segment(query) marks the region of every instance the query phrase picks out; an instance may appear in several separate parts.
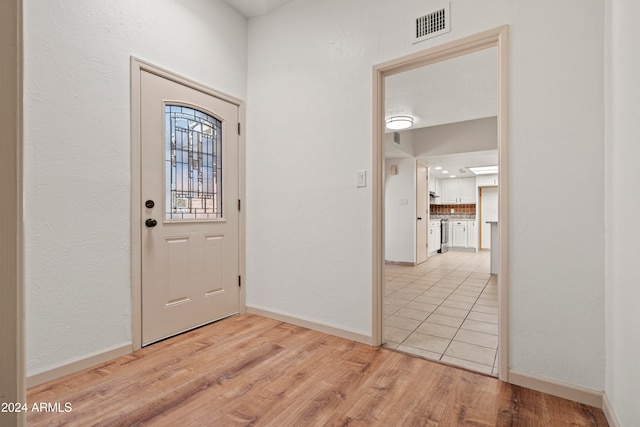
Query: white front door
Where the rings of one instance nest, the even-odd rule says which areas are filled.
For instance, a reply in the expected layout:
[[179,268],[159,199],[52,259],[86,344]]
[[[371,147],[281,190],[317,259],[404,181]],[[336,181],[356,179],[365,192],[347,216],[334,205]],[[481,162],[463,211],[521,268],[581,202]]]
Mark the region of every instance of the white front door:
[[428,170],[427,166],[421,163],[417,163],[416,172],[416,213],[417,217],[416,224],[416,264],[424,263],[427,259],[428,253],[428,205],[427,201],[428,187]]
[[239,117],[238,106],[146,71],[141,71],[141,168],[142,224],[141,228],[142,296],[142,345],[148,344],[239,312],[239,302],[238,123]]

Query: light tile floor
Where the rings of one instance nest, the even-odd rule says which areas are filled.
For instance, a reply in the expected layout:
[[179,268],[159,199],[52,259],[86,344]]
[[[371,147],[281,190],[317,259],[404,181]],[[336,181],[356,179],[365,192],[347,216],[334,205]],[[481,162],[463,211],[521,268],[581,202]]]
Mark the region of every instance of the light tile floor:
[[490,253],[487,249],[476,253],[451,251],[431,256],[426,262],[414,267],[410,267],[387,264],[385,268],[385,347],[394,349],[434,360],[438,360],[497,377],[498,316],[497,301],[497,276],[490,274]]

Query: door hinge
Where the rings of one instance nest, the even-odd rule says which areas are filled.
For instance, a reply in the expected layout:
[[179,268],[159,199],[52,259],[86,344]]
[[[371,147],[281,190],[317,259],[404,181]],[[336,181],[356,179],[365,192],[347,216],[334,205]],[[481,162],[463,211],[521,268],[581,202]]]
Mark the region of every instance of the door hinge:
[[241,211],[241,201],[242,200],[238,199],[238,211]]
[[241,277],[239,274],[238,279],[238,287],[241,287]]
[[238,122],[238,135],[241,135],[241,124],[242,123]]

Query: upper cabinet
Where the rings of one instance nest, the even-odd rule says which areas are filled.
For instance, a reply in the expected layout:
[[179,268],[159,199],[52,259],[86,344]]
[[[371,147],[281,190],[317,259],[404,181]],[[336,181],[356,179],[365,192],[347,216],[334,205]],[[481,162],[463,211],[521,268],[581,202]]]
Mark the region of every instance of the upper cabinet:
[[486,175],[479,175],[478,178],[478,185],[479,187],[492,186],[498,186],[498,174],[490,174]]
[[460,203],[476,203],[476,194],[477,190],[475,178],[458,178],[460,194]]
[[441,186],[440,193],[440,199],[438,202],[442,204],[447,204],[458,203],[458,199],[459,195],[457,179],[441,179],[440,182]]
[[476,178],[450,178],[450,179],[441,179],[441,190],[439,204],[465,204],[476,203]]

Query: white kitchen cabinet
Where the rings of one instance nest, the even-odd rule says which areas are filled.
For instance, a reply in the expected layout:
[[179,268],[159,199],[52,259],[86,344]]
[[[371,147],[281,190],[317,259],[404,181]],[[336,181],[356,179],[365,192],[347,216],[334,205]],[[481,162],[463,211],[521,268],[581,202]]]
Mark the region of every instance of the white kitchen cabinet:
[[454,221],[450,221],[450,248],[456,248],[477,249],[477,221],[473,220],[456,220]]
[[441,228],[440,221],[430,221],[429,225],[428,236],[428,254],[431,255],[435,253],[440,249],[441,243]]
[[430,225],[428,228],[428,255],[430,255],[434,252],[435,248],[434,237],[434,229],[435,228]]
[[444,204],[465,204],[476,203],[476,178],[450,178],[441,180],[441,188],[440,201],[437,203]]
[[466,220],[458,220],[454,221],[450,221],[451,232],[450,235],[450,247],[455,248],[466,248],[468,243],[468,225]]
[[477,250],[478,231],[477,220],[468,220],[464,219],[462,220],[453,220],[449,221],[449,245],[451,248],[470,249]]
[[441,185],[441,190],[439,204],[453,204],[458,203],[459,192],[458,189],[458,183],[456,179],[442,179],[440,183]]
[[462,178],[458,179],[459,185],[459,191],[460,203],[470,204],[471,203],[476,203],[476,178]]
[[478,186],[480,187],[493,186],[498,186],[498,174],[489,174],[485,175],[479,175],[478,178]]
[[467,229],[467,247],[470,248],[477,249],[477,240],[478,231],[477,222],[474,220],[470,220],[466,222],[468,226]]

